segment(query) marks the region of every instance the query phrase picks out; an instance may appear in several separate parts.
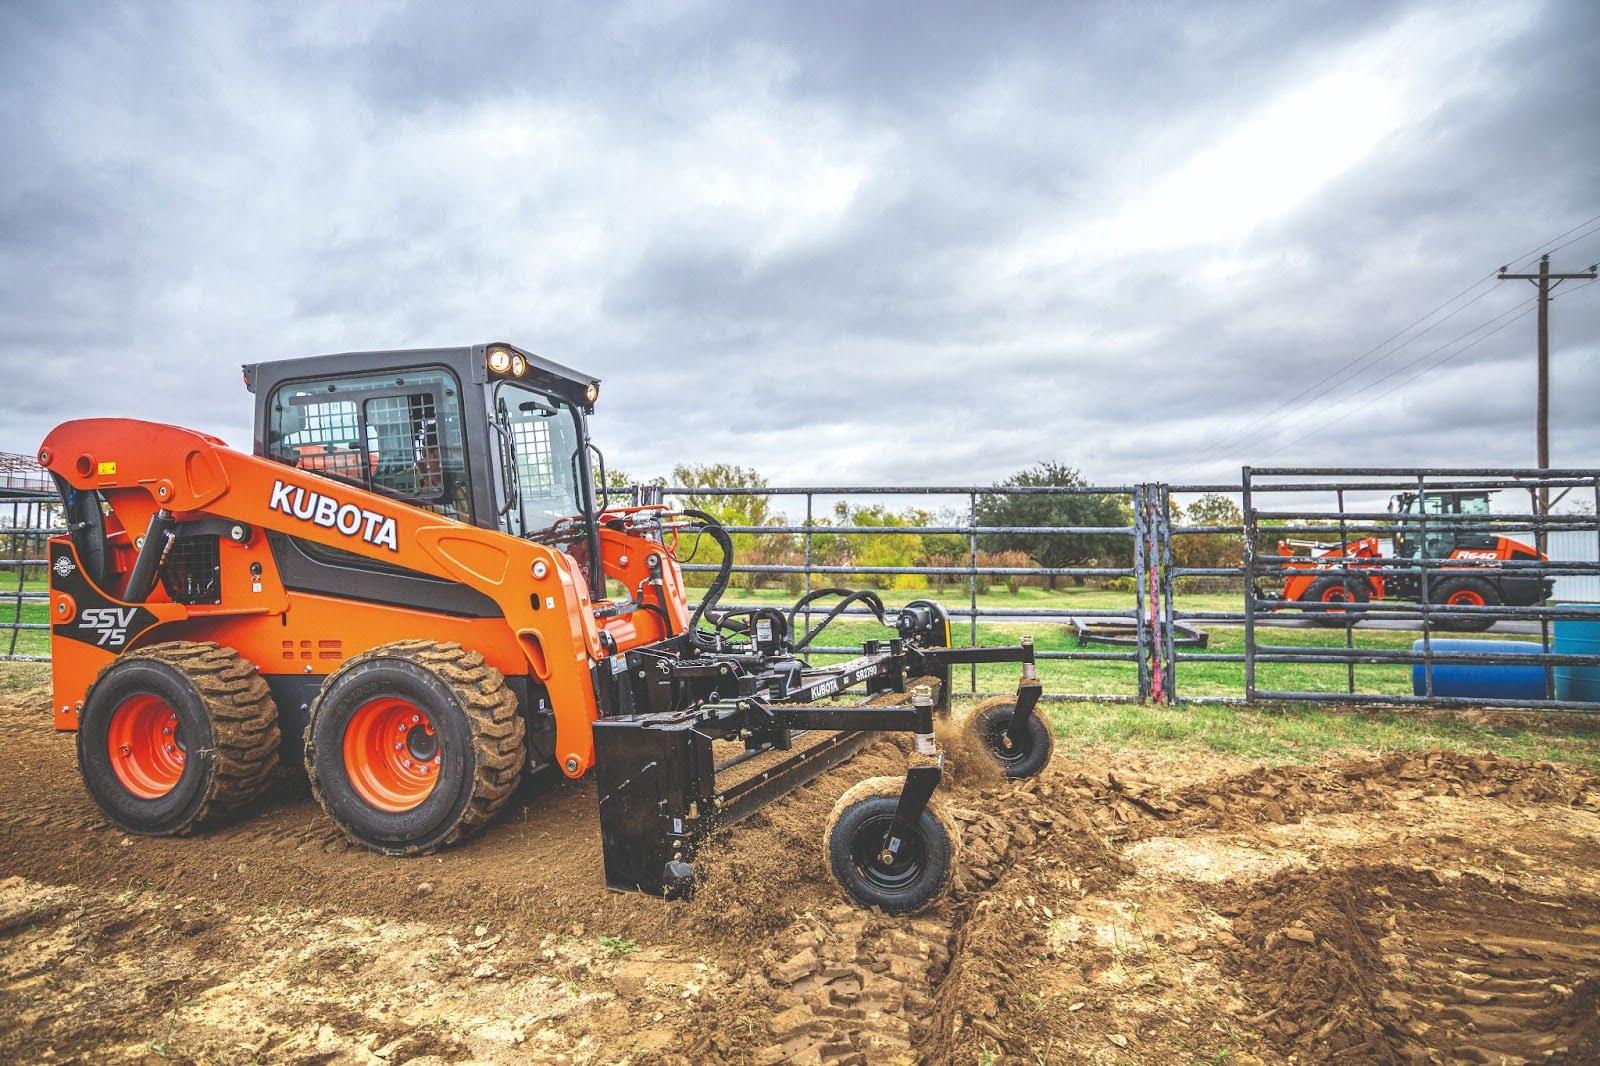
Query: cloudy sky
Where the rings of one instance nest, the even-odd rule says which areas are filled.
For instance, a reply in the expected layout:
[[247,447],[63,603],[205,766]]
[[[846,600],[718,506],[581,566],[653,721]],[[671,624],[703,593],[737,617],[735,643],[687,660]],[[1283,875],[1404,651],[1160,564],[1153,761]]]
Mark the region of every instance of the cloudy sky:
[[[597,431],[613,466],[646,477],[681,462],[742,461],[780,482],[984,482],[1046,457],[1073,463],[1097,480],[1216,478],[1246,462],[1532,464],[1534,322],[1527,283],[1493,283],[1495,268],[1543,245],[1570,271],[1600,258],[1600,6],[1587,0],[1466,4],[757,4],[659,1],[628,4],[6,4],[0,12],[0,450],[31,451],[50,426],[68,417],[122,413],[194,426],[247,446],[250,411],[238,364],[324,352],[511,340],[605,380]],[[1554,303],[1554,461],[1600,465],[1600,285]]]

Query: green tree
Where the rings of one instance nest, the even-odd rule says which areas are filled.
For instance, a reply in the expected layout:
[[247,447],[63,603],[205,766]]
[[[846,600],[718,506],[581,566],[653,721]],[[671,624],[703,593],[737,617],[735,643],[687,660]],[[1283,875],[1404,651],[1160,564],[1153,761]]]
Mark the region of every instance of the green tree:
[[[866,567],[913,567],[923,563],[928,559],[923,535],[906,533],[858,533],[836,535],[844,544],[851,564]],[[903,512],[890,511],[882,505],[850,507],[842,501],[836,505],[835,516],[840,524],[861,527],[916,527],[930,524],[933,516],[928,512],[913,508]],[[880,589],[918,589],[928,587],[924,575],[863,574],[858,576],[856,583]]]
[[[1243,533],[1175,534],[1172,543],[1173,561],[1176,566],[1187,568],[1216,568],[1242,566]],[[1212,493],[1203,495],[1194,501],[1185,509],[1174,503],[1171,517],[1173,525],[1204,526],[1241,526],[1242,517],[1239,507],[1228,496]],[[1228,579],[1192,579],[1203,586],[1229,584]]]
[[[759,491],[768,487],[767,479],[755,470],[732,464],[718,463],[709,465],[675,466],[672,476],[673,484],[686,488],[753,490],[746,493],[730,494],[689,492],[681,497],[684,506],[706,512],[726,526],[762,527],[786,525],[785,516],[773,510],[771,496]],[[782,562],[792,554],[794,537],[784,534],[736,532],[730,535],[733,543],[735,562],[750,565],[769,565]],[[757,588],[764,574],[735,574],[735,582],[746,589]],[[708,584],[712,575],[703,572],[686,575],[696,585]],[[713,558],[695,561],[717,562]]]
[[[1040,494],[1000,494],[979,496],[976,507],[979,525],[1012,527],[1093,526],[1115,527],[1132,525],[1131,506],[1118,494]],[[1128,566],[1132,556],[1132,538],[1123,534],[983,534],[979,545],[988,552],[1021,551],[1045,568],[1088,566],[1109,558],[1113,565]],[[1060,463],[1047,461],[1015,474],[995,487],[1075,487],[1089,484],[1076,469]],[[1057,586],[1054,575],[1047,578],[1049,588]]]

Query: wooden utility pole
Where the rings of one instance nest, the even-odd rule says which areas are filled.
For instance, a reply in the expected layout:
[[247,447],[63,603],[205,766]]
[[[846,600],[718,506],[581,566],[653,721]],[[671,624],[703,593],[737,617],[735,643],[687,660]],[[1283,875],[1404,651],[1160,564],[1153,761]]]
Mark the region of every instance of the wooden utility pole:
[[[1564,280],[1593,280],[1597,278],[1596,265],[1585,272],[1563,273],[1551,273],[1548,253],[1540,257],[1538,273],[1518,274],[1509,273],[1509,267],[1503,265],[1498,276],[1499,280],[1526,280],[1532,282],[1538,290],[1537,329],[1537,463],[1540,470],[1550,467],[1548,418],[1549,410],[1549,319],[1548,313],[1552,290]],[[1540,487],[1540,511],[1547,514],[1549,509],[1549,487]]]

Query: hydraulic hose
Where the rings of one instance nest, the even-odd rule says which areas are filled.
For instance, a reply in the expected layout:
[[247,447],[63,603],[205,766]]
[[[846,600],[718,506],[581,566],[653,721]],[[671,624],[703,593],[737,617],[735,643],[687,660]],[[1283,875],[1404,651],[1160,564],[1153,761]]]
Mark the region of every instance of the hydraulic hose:
[[794,618],[801,610],[816,600],[833,595],[843,596],[840,602],[834,605],[820,623],[801,640],[795,644],[793,650],[797,653],[803,650],[852,604],[858,602],[864,603],[872,612],[880,624],[889,625],[885,617],[886,611],[880,597],[874,592],[867,590],[855,591],[839,588],[829,588],[814,591],[798,601],[789,611],[790,631],[794,632]]
[[732,539],[719,521],[711,515],[698,509],[686,508],[681,512],[684,516],[700,522],[704,532],[712,537],[722,550],[722,560],[717,576],[691,617],[687,630],[691,637],[698,645],[706,635],[698,632],[698,626],[705,616],[707,611],[718,602],[730,583],[734,552]]

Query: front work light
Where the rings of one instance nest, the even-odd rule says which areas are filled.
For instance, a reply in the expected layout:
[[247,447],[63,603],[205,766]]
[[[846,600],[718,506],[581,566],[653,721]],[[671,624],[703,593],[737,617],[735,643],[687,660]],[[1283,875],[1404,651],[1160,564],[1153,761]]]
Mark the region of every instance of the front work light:
[[587,387],[585,392],[586,400],[592,406],[597,400],[599,392],[599,384],[596,382],[591,382]]
[[519,378],[524,376],[527,370],[527,362],[524,356],[519,353],[512,355],[510,361],[512,375]]
[[503,374],[509,371],[512,367],[513,359],[511,352],[503,348],[490,348],[488,355],[488,367],[493,372]]

